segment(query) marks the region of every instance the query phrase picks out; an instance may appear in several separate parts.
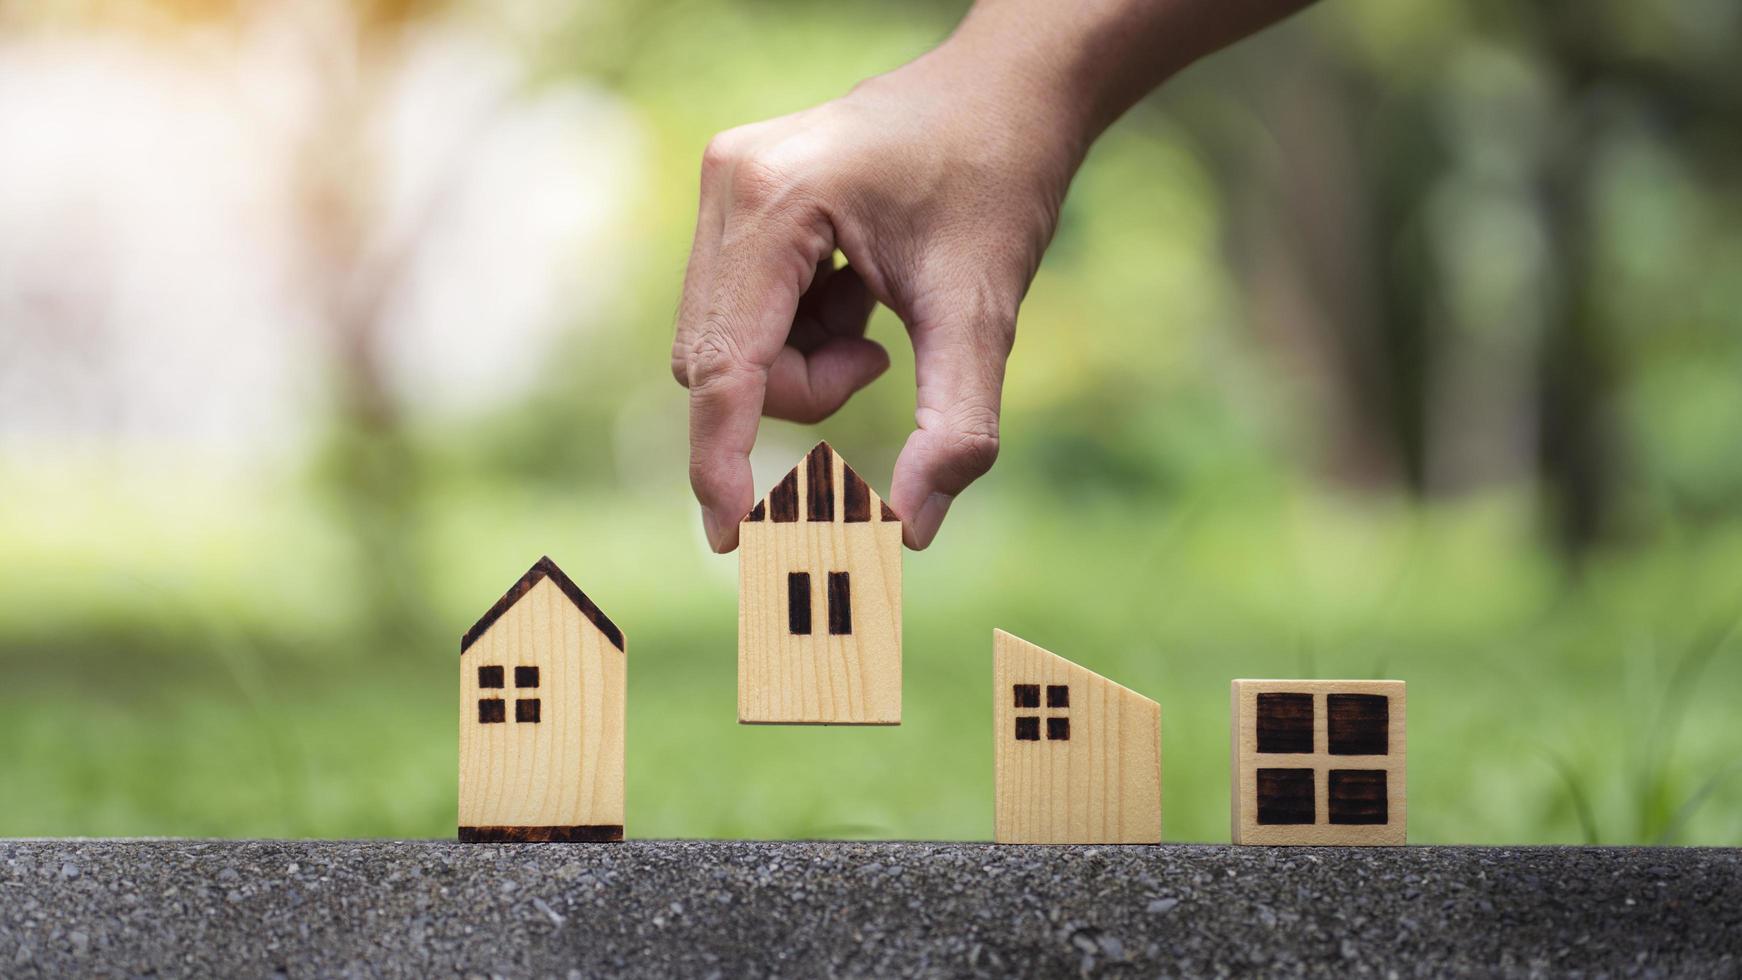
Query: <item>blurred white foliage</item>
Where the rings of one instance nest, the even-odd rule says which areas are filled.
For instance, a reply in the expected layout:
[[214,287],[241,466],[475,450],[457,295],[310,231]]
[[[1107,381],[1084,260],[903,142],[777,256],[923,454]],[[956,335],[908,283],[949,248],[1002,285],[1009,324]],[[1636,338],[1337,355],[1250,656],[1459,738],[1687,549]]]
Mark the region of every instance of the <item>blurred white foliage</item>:
[[[555,337],[604,310],[618,281],[617,248],[638,184],[642,143],[633,114],[607,93],[575,82],[529,87],[517,52],[450,24],[426,24],[383,46],[360,46],[346,5],[310,2],[272,5],[237,33],[148,38],[110,33],[0,36],[0,446],[170,444],[250,457],[294,445],[323,397],[323,359],[333,356],[334,294],[384,282],[375,329],[386,384],[413,413],[468,411],[515,395],[533,378]],[[345,199],[357,208],[358,245],[339,268],[323,267],[310,237],[306,170],[310,165],[341,168]],[[379,78],[350,155],[322,143],[336,76]],[[379,51],[386,65],[358,65],[356,51]]]

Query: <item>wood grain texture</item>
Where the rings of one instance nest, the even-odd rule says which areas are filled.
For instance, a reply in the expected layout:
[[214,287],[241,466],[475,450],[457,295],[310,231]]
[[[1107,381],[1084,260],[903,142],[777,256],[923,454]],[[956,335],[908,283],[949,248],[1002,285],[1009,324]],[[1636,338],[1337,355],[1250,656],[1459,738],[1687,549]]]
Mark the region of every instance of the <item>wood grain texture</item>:
[[[993,631],[993,732],[995,779],[995,840],[1000,843],[1160,843],[1162,830],[1160,709],[1157,703],[1027,641],[1000,630]],[[1046,707],[1041,707],[1040,690],[1047,690]]]
[[[901,721],[901,524],[827,444],[822,442],[765,498],[772,520],[740,523],[739,721],[748,724],[821,724],[894,725]],[[811,614],[801,617],[792,612],[799,597],[789,592],[793,575],[804,575]],[[840,500],[850,487],[853,500]],[[802,617],[806,632],[795,630]]]
[[[559,583],[567,579],[559,572],[542,574],[528,587],[509,590],[514,599],[468,642],[461,656],[459,718],[459,824],[463,841],[468,831],[528,828],[527,840],[591,840],[580,830],[569,836],[536,836],[533,831],[555,833],[552,828],[619,828],[624,822],[626,644],[614,625],[608,635]],[[492,723],[480,723],[480,701],[505,698],[515,702],[515,709]],[[480,680],[495,682],[502,676],[492,668],[503,668],[516,687],[480,687]]]
[[[1231,840],[1236,844],[1271,845],[1403,845],[1406,841],[1406,691],[1404,682],[1385,680],[1237,680],[1231,683]],[[1259,698],[1277,693],[1310,697],[1310,738],[1286,742],[1286,747],[1302,751],[1260,752]],[[1288,712],[1276,720],[1292,720],[1303,700],[1266,697],[1267,710]],[[1311,805],[1296,795],[1303,786],[1300,775],[1284,773],[1303,770],[1311,773]],[[1382,754],[1357,754],[1360,749],[1386,749]],[[1310,822],[1292,822],[1310,814]],[[1333,754],[1333,728],[1337,737]]]

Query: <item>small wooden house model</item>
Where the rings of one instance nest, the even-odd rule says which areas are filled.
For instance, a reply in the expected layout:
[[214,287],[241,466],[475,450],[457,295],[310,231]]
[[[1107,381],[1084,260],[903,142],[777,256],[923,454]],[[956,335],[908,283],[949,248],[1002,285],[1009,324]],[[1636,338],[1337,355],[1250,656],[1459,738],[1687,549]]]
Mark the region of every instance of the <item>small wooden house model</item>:
[[622,632],[548,557],[542,558],[464,635],[461,644],[459,735],[459,839],[463,841],[616,841],[623,837],[624,801],[626,645]]
[[1401,681],[1233,680],[1232,685],[1232,841],[1236,844],[1279,845],[1403,845],[1406,841],[1406,805],[1405,684]]
[[740,526],[739,714],[741,723],[894,725],[901,719],[901,590],[902,528],[896,515],[826,443],[820,443],[743,520]]
[[1002,843],[1159,843],[1162,835],[1159,704],[1027,641],[995,629],[993,665],[995,797],[995,842]]

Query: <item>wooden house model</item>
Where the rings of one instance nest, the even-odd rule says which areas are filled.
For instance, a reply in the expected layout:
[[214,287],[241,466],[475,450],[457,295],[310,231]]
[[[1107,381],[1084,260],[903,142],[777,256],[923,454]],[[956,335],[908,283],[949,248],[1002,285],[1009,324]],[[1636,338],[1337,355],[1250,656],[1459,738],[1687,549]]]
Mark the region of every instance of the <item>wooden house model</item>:
[[461,642],[459,725],[459,839],[465,841],[611,841],[623,839],[624,811],[626,644],[621,630],[546,556],[533,565],[465,635]]
[[1027,641],[995,629],[993,659],[995,802],[995,840],[1000,843],[1160,843],[1162,832],[1159,704]]
[[1406,803],[1405,684],[1401,681],[1234,680],[1231,685],[1232,757],[1231,840],[1236,844],[1279,845],[1403,845],[1406,841]]
[[901,590],[902,528],[896,515],[826,443],[820,443],[741,521],[738,716],[741,723],[894,725],[901,720]]

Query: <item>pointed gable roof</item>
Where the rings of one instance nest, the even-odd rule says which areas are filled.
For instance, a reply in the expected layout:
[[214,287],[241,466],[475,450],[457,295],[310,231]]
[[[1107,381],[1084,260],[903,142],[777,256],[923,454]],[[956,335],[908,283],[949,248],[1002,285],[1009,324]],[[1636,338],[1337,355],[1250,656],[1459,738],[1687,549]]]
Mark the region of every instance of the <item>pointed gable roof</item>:
[[460,642],[462,655],[504,614],[543,579],[548,578],[607,639],[620,651],[625,651],[623,633],[549,557],[540,558],[465,634]]
[[[825,441],[821,441],[743,518],[744,522],[794,523],[798,521],[860,523],[900,523],[897,514]],[[837,492],[836,465],[839,460],[839,488]]]

